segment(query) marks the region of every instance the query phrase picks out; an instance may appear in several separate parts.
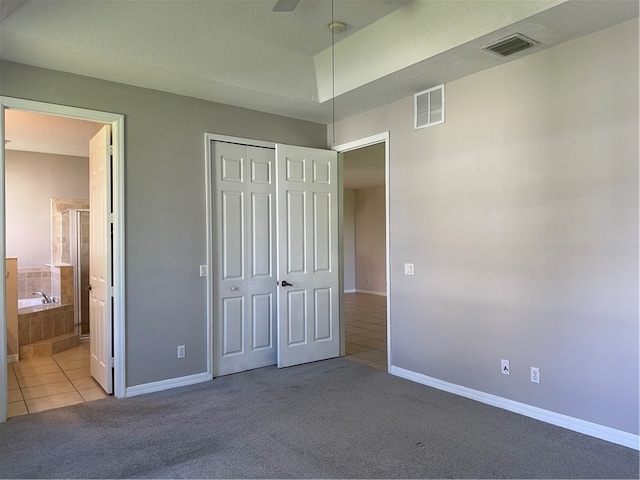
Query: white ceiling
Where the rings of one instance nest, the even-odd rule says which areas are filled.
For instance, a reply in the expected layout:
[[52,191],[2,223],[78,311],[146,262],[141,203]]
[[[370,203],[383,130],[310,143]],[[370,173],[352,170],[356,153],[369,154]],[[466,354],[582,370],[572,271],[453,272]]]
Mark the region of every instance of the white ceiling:
[[510,60],[638,16],[637,0],[474,0],[470,1],[432,0],[334,0],[334,18],[347,24],[347,32],[335,35],[335,85],[332,79],[331,36],[327,26],[331,19],[331,0],[301,0],[294,13],[272,13],[275,0],[101,0],[97,1],[39,0],[3,0],[1,4],[0,59],[124,83],[327,124],[334,118],[341,119],[405,97],[422,90],[508,61],[480,49],[485,45],[517,31],[540,42],[539,46],[512,56]]
[[80,120],[8,109],[5,113],[5,149],[62,155],[89,157],[89,141],[96,133],[102,125],[96,123]]

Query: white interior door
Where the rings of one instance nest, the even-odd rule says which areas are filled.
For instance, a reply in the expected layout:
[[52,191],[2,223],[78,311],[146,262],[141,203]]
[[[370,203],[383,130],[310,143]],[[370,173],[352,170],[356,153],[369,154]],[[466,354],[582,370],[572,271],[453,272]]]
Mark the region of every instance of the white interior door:
[[110,362],[112,351],[111,303],[109,289],[111,276],[108,267],[110,263],[110,240],[111,230],[108,216],[110,212],[110,157],[111,133],[109,125],[105,125],[90,141],[90,257],[89,261],[90,277],[89,315],[90,329],[90,373],[106,392],[110,394],[113,390],[113,377]]
[[273,149],[248,146],[223,142],[212,142],[212,159],[214,163],[215,187],[216,241],[214,271],[214,377],[275,364],[276,360],[276,309],[275,192],[275,157]]
[[278,204],[278,277],[279,281],[278,298],[278,368],[340,356],[339,331],[338,189],[337,180],[337,152],[284,145],[276,145],[278,180],[277,188]]

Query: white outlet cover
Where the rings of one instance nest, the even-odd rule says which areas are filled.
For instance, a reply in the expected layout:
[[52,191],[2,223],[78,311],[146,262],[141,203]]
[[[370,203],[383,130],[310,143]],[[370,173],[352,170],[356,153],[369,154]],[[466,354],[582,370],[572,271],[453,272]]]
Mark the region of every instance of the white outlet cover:
[[414,275],[415,273],[415,271],[414,264],[410,263],[405,263],[404,265],[404,269],[405,275]]
[[536,367],[531,367],[531,382],[534,383],[540,383],[540,369]]

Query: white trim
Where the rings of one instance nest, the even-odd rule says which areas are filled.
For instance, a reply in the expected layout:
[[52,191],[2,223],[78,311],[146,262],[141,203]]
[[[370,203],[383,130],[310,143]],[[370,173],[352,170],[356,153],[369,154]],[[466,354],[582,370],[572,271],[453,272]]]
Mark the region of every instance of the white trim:
[[341,153],[347,152],[353,150],[363,148],[372,145],[384,142],[388,143],[389,139],[389,132],[385,132],[383,133],[374,135],[350,142],[332,147],[332,149]]
[[[342,153],[372,145],[385,142],[385,199],[386,227],[386,272],[387,322],[387,364],[387,371],[391,368],[392,357],[391,342],[391,304],[390,289],[391,285],[390,278],[390,185],[389,181],[390,177],[390,135],[389,131],[374,135],[350,142],[332,147],[333,150]],[[338,235],[343,236],[341,230]]]
[[[8,390],[7,347],[7,330],[6,289],[6,275],[3,273],[0,276],[0,378],[0,422],[5,422],[7,418]],[[4,111],[4,100],[0,96],[0,137],[3,147],[0,151],[0,272],[7,272],[6,271],[6,245],[5,206],[5,153],[4,142],[5,138]]]
[[275,149],[275,143],[271,142],[249,139],[238,137],[223,135],[209,133],[205,133],[205,139],[209,145],[211,141],[218,141],[243,145]]
[[205,192],[206,202],[205,206],[206,246],[206,263],[207,267],[206,284],[206,336],[207,374],[213,378],[213,349],[212,345],[213,339],[213,300],[212,296],[213,288],[213,262],[214,256],[213,235],[214,215],[212,207],[213,193],[211,158],[211,144],[215,136],[211,134],[205,133]]
[[117,119],[112,124],[112,154],[113,158],[112,171],[112,197],[114,218],[113,223],[113,251],[112,255],[114,295],[113,306],[113,343],[114,373],[114,394],[116,398],[126,397],[126,370],[125,311],[126,295],[125,284],[125,151],[125,134],[124,115],[116,115]]
[[375,291],[358,289],[354,291],[357,293],[361,293],[374,295],[383,296],[387,297],[387,292],[381,291]]
[[19,354],[14,354],[10,355],[7,355],[7,363],[15,363],[19,361]]
[[519,414],[544,422],[630,448],[640,451],[640,436],[562,414],[508,399],[444,381],[395,366],[391,366],[388,373],[431,387],[493,406]]
[[339,346],[339,354],[341,357],[346,355],[346,335],[344,319],[344,299],[345,287],[344,272],[345,266],[344,243],[344,189],[343,166],[344,157],[341,152],[336,152],[337,178],[338,221],[337,229],[338,241],[338,292],[344,292],[338,295],[338,324]]
[[[8,108],[35,113],[47,114],[108,124],[112,126],[113,138],[113,190],[112,197],[114,212],[113,269],[113,281],[116,299],[113,312],[114,319],[113,332],[115,366],[114,373],[114,395],[119,398],[126,396],[125,389],[126,382],[125,345],[125,258],[124,175],[124,115],[68,106],[2,96],[0,96],[0,140],[4,143],[5,134],[4,125],[4,110]],[[0,422],[6,421],[7,389],[6,362],[6,315],[2,315],[0,321],[0,394]],[[4,192],[5,176],[5,151],[3,147],[0,151],[0,255],[0,272],[5,266],[6,240]],[[5,312],[5,279],[0,274],[0,312]]]
[[211,374],[205,372],[197,374],[170,379],[147,383],[126,388],[126,397],[132,397],[161,391],[169,389],[191,385],[206,382],[212,380]]
[[357,290],[355,289],[347,289],[349,290],[344,290],[344,293],[347,294],[353,293],[357,293]]

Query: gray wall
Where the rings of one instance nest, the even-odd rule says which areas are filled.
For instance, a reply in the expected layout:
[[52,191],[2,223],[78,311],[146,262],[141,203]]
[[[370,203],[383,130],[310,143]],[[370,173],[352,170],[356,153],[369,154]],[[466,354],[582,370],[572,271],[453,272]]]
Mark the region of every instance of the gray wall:
[[40,266],[51,262],[51,198],[89,199],[89,158],[7,150],[5,159],[6,185],[6,256],[17,257],[19,267]]
[[344,272],[343,270],[344,288],[344,292],[355,292],[356,288],[356,267],[355,244],[355,190],[351,189],[345,189],[343,195],[343,249],[344,255],[343,260]]
[[[447,123],[418,131],[412,128],[412,97],[336,123],[336,145],[390,130],[390,190],[391,362],[395,366],[442,380],[638,435],[639,370],[638,339],[638,127],[638,19],[633,20],[445,85]],[[500,375],[500,358],[511,360],[511,376]],[[541,384],[529,381],[531,365],[541,368]],[[403,262],[415,262],[415,276],[403,276]]]
[[[206,263],[204,133],[209,132],[314,147],[326,147],[326,126],[150,90],[12,63],[3,62],[0,66],[0,94],[7,96],[125,114],[125,137],[126,313],[126,360],[127,387],[204,372],[207,368],[206,347],[206,279],[199,277],[198,265]],[[176,359],[176,345],[187,345],[187,358]]]
[[356,267],[356,289],[367,293],[386,294],[386,223],[385,200],[385,185],[355,190],[355,239]]

